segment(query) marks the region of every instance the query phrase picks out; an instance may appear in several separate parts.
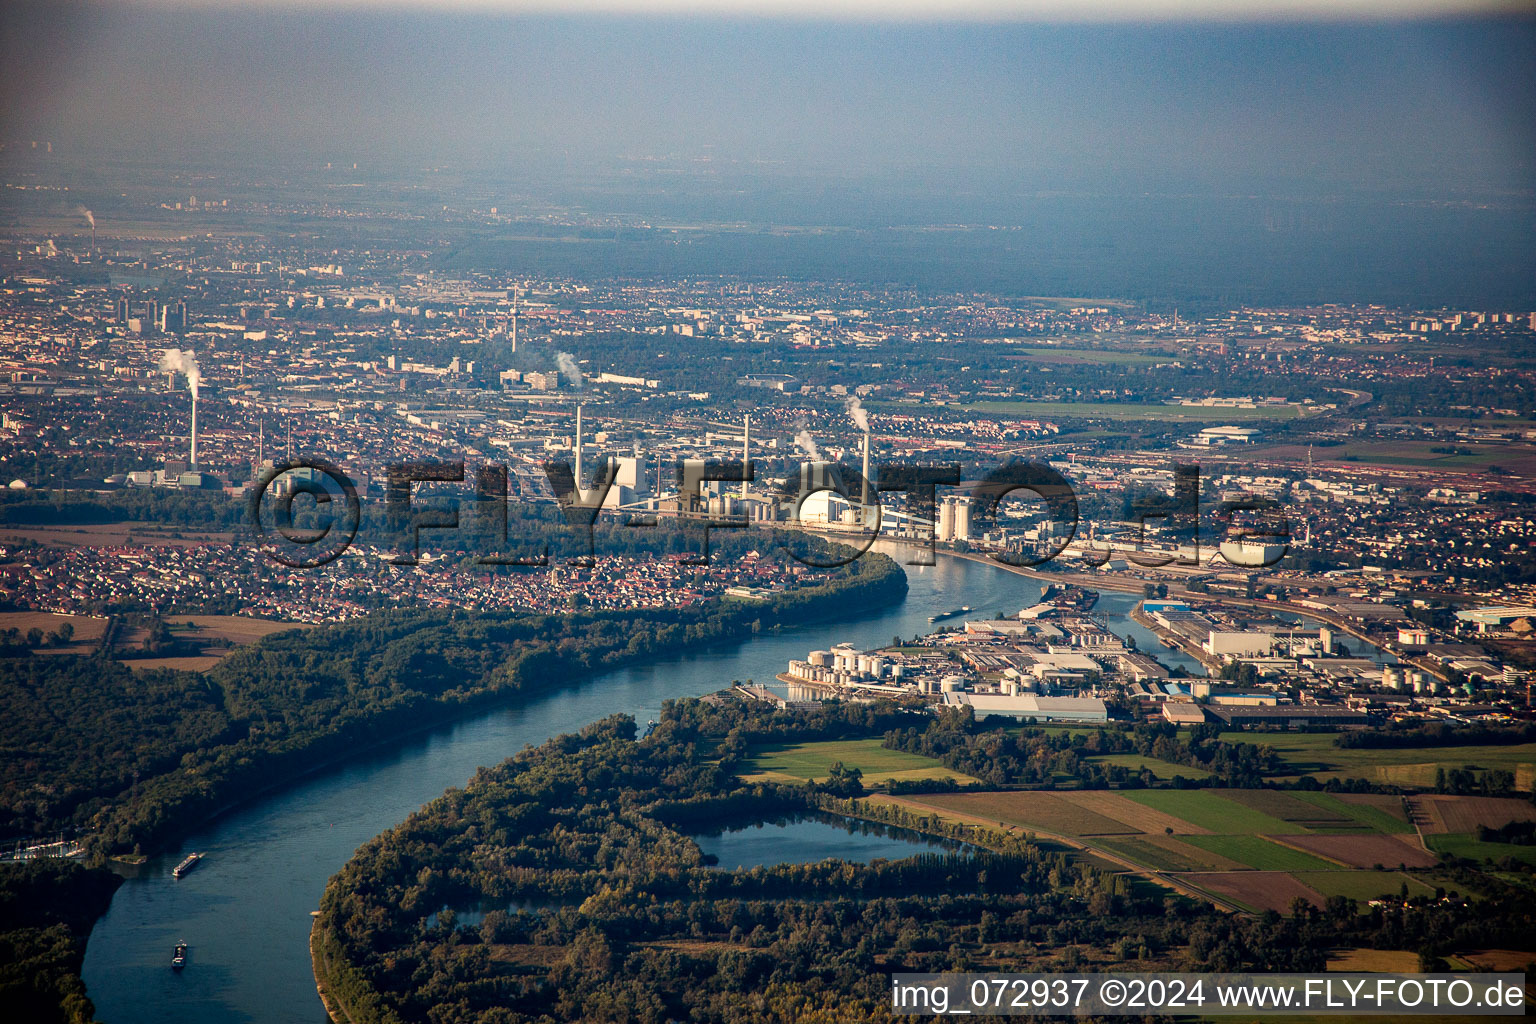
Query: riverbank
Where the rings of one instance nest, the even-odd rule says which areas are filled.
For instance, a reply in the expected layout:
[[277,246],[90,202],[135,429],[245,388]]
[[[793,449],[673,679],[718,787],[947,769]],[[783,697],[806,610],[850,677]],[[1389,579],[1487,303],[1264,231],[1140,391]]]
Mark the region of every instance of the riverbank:
[[701,653],[746,639],[768,625],[820,620],[901,602],[906,592],[906,575],[892,559],[865,558],[820,585],[787,590],[764,602],[744,603],[715,599],[686,610],[546,616],[414,612],[395,617],[384,615],[268,640],[242,651],[207,680],[225,710],[247,713],[250,725],[233,745],[186,752],[173,772],[142,780],[127,801],[115,808],[93,845],[96,855],[148,858],[231,811],[318,774],[465,719],[567,687],[620,665],[639,666],[666,660],[686,650]]
[[[1182,583],[1167,580],[1168,593],[1165,599],[1182,601],[1193,606],[1226,606],[1267,613],[1284,612],[1317,622],[1346,634],[1392,656],[1402,663],[1446,681],[1448,677],[1443,667],[1395,648],[1389,643],[1368,636],[1358,625],[1322,610],[1285,601],[1260,600],[1226,595],[1217,596],[1190,590]],[[1126,580],[1081,573],[1049,573],[1011,565],[977,553],[939,550],[940,555],[988,564],[1012,573],[1043,582],[1069,583],[1089,588],[1135,594],[1143,594],[1147,581]],[[1187,654],[1209,668],[1211,663],[1200,651],[1184,650]],[[1138,623],[1163,636],[1146,621],[1137,619]]]
[[1163,628],[1138,604],[1129,614],[1131,619],[1156,635],[1166,646],[1175,649],[1196,660],[1207,669],[1207,673],[1214,676],[1220,671],[1220,664],[1202,649],[1195,645],[1187,643]]
[[[869,649],[928,631],[930,614],[965,603],[991,608],[1023,607],[1036,600],[1037,585],[972,562],[943,558],[938,565],[905,567],[906,598],[871,608],[861,601],[824,605],[782,630],[764,629],[729,643],[685,647],[646,662],[618,659],[576,685],[553,679],[549,688],[365,753],[259,800],[249,801],[187,837],[187,847],[210,853],[203,866],[187,879],[170,884],[169,859],[131,877],[92,936],[84,974],[102,1018],[116,1024],[155,1024],[181,1016],[191,999],[212,1019],[322,1019],[308,950],[310,916],[328,879],[360,846],[395,826],[448,789],[462,786],[483,766],[496,764],[528,744],[537,745],[621,710],[642,724],[659,718],[668,700],[714,693],[737,679],[769,683],[791,658],[846,642]],[[181,938],[195,942],[200,970],[171,986],[160,957],[140,953]],[[898,549],[879,547],[901,565],[909,556]],[[265,951],[259,959],[248,956],[253,942]]]

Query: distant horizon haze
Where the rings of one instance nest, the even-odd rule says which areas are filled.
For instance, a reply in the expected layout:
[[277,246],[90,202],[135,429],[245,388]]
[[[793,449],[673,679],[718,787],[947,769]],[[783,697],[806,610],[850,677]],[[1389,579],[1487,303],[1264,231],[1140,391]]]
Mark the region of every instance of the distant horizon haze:
[[[1523,309],[1536,303],[1536,18],[1494,5],[1349,4],[1359,17],[1300,17],[1301,3],[1182,6],[1180,18],[1119,18],[1137,3],[1090,5],[1103,23],[1020,16],[1028,5],[970,4],[999,12],[992,20],[905,17],[934,7],[902,4],[890,18],[856,17],[862,3],[827,5],[824,18],[733,16],[747,4],[699,4],[694,15],[636,2],[652,13],[527,13],[535,5],[453,4],[444,12],[405,4],[337,2],[302,11],[282,3],[195,3],[181,8],[126,0],[112,4],[12,4],[3,23],[0,172],[112,202],[129,173],[184,199],[230,176],[277,190],[361,183],[383,191],[342,196],[530,211],[686,228],[686,241],[572,249],[482,235],[458,239],[439,257],[446,268],[518,267],[555,273],[841,278],[1041,294],[1113,295],[1182,302],[1350,301],[1480,303]],[[775,237],[754,231],[776,225],[857,231],[854,235]],[[17,213],[21,194],[0,192],[0,213]],[[45,162],[28,143],[52,143]],[[1428,17],[1469,8],[1476,16]]]
[[330,161],[392,168],[435,165],[518,174],[607,174],[638,162],[674,161],[765,175],[985,189],[1199,192],[1270,190],[1401,192],[1408,196],[1536,190],[1536,17],[1340,22],[1085,24],[844,22],[665,16],[512,16],[469,3],[438,14],[393,5],[335,4],[310,10],[210,2],[173,10],[151,3],[11,5],[0,44],[7,68],[0,140],[44,139],[78,159],[126,155],[174,163],[241,161],[265,166]]

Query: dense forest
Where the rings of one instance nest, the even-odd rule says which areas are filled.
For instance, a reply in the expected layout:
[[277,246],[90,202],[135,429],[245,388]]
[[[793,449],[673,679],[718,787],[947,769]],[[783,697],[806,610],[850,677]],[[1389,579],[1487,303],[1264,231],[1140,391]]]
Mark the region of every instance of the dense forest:
[[7,1020],[43,1024],[83,1024],[94,1019],[94,1010],[79,976],[86,940],[95,919],[104,913],[121,879],[106,869],[84,867],[76,863],[52,858],[0,865],[0,1005]]
[[494,703],[572,683],[592,673],[690,648],[736,640],[773,625],[790,625],[814,615],[898,601],[907,587],[902,569],[887,557],[873,553],[763,602],[715,600],[680,609],[624,611],[576,610],[555,616],[522,612],[388,611],[338,624],[276,634],[232,654],[205,674],[159,670],[136,675],[114,661],[62,655],[0,660],[0,770],[0,836],[80,827],[98,852],[140,852],[159,846],[192,821],[341,755]]
[[1281,769],[1281,759],[1270,746],[1222,741],[1217,726],[1201,725],[1183,733],[1170,723],[1149,721],[1131,727],[1063,732],[1034,728],[1016,729],[1012,720],[994,719],[977,725],[961,712],[951,712],[919,728],[912,726],[886,734],[885,747],[939,759],[946,767],[982,780],[990,787],[1016,785],[1049,788],[1063,775],[1080,788],[1132,788],[1154,784],[1152,772],[1092,762],[1091,758],[1106,754],[1132,753],[1197,769],[1190,777],[1175,775],[1173,784],[1179,788],[1203,785],[1261,787],[1264,777]]
[[[1354,901],[1336,896],[1320,909],[1300,901],[1291,915],[1234,916],[1068,858],[1009,833],[967,830],[965,849],[859,864],[836,860],[729,871],[716,869],[689,835],[725,821],[772,821],[820,813],[866,817],[954,839],[960,827],[858,799],[858,778],[812,785],[746,783],[734,774],[747,747],[758,743],[897,734],[913,713],[895,704],[827,705],[812,710],[772,712],[730,701],[669,702],[655,731],[638,741],[633,720],[617,715],[488,768],[367,845],[330,881],[311,943],[317,975],[331,1003],[356,1024],[582,1021],[864,1021],[888,1017],[887,974],[897,972],[1085,969],[1320,970],[1327,949],[1341,945],[1421,950],[1426,962],[1458,943],[1494,945],[1530,933],[1536,911],[1528,892],[1478,877],[1480,896],[1466,903],[1425,898],[1359,913]],[[955,730],[979,736],[983,726],[955,720]]]
[[[0,658],[0,836],[34,835],[59,830],[81,833],[91,856],[143,854],[219,810],[339,757],[483,707],[577,683],[594,672],[743,638],[756,631],[901,600],[907,587],[903,570],[886,556],[872,553],[759,603],[717,599],[680,609],[530,614],[516,610],[485,612],[393,610],[315,629],[274,634],[231,655],[205,674],[157,669],[140,673],[100,656],[53,655]],[[24,1020],[86,1022],[94,1014],[77,973],[91,925],[107,906],[116,876],[48,861],[55,869],[11,868],[0,880],[1,1006],[22,1008]]]

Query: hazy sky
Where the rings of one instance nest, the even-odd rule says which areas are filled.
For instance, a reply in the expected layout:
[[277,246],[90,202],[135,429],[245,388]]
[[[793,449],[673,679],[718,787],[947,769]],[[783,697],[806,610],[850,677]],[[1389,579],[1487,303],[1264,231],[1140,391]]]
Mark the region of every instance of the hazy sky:
[[986,189],[999,180],[1034,188],[1154,187],[1159,189],[1360,188],[1456,193],[1464,187],[1530,189],[1536,180],[1536,20],[1530,16],[1392,20],[1366,0],[1326,6],[1345,17],[1315,23],[1281,15],[1324,6],[1304,0],[1221,6],[1236,21],[1183,17],[1216,6],[1191,0],[1128,0],[1090,5],[1077,22],[1054,22],[1060,3],[968,3],[962,19],[937,19],[937,4],[897,3],[892,17],[874,17],[872,2],[802,3],[790,15],[768,18],[731,14],[765,9],[762,0],[650,3],[639,0],[594,0],[604,8],[702,10],[708,14],[551,14],[548,3],[452,3],[446,12],[393,3],[338,2],[320,9],[206,0],[174,9],[148,2],[6,8],[0,137],[49,139],[67,155],[132,154],[278,165],[313,160],[449,164],[518,173],[607,171],[632,159],[710,160],[722,167],[875,181],[902,178]]

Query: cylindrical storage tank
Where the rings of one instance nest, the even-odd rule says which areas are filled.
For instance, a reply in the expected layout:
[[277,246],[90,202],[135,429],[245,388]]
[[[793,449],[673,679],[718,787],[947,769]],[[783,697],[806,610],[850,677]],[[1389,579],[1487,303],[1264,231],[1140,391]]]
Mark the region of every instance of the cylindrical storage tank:
[[904,677],[905,673],[905,666],[900,663],[893,663],[890,670],[891,676],[896,679],[900,679]]
[[819,650],[808,653],[808,659],[811,665],[821,667],[826,666],[830,657],[830,652]]
[[1003,683],[1003,694],[1010,696],[1017,696],[1019,691],[1018,683],[1014,680],[1009,679]]
[[959,691],[962,687],[964,683],[964,677],[957,675],[946,675],[941,682],[941,689],[945,692],[952,692]]
[[874,676],[878,678],[884,676],[886,669],[886,662],[883,657],[873,656],[868,659],[868,671]]

